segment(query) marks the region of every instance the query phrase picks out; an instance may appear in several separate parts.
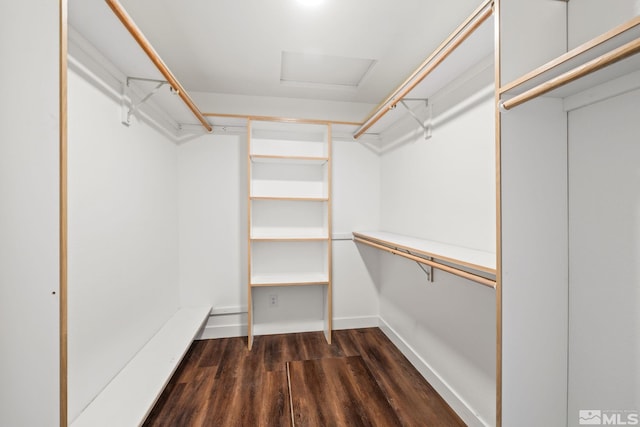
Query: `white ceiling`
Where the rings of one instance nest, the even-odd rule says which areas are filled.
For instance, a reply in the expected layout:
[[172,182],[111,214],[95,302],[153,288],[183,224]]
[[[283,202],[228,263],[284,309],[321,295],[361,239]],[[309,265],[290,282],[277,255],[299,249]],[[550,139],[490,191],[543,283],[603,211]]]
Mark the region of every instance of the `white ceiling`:
[[[480,4],[479,0],[438,1],[434,0],[326,0],[318,7],[306,7],[294,0],[121,0],[122,4],[168,66],[188,91],[209,92],[214,93],[355,102],[377,104],[396,87]],[[137,48],[103,0],[69,0],[69,21],[71,26],[125,73],[142,77],[160,77],[149,75],[146,56],[131,53]],[[345,64],[353,64],[353,69],[330,75],[336,66],[328,62],[316,69],[306,70],[316,81],[332,84],[315,84],[282,82],[283,52],[291,53],[291,57],[304,58],[305,54]],[[367,66],[362,60],[373,61],[373,65],[362,74],[360,83],[334,84],[341,75],[352,79]]]

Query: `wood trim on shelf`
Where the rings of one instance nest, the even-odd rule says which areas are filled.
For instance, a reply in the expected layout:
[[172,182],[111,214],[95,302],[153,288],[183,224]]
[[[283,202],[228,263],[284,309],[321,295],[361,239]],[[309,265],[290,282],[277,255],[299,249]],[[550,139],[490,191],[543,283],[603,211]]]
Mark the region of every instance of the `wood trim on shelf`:
[[522,93],[502,102],[500,107],[505,110],[509,110],[557,88],[572,82],[578,79],[640,52],[640,37],[594,59],[574,68],[571,70],[544,82]]
[[501,94],[511,90],[552,69],[592,49],[593,49],[635,27],[640,25],[640,15],[587,42],[575,48],[547,63],[535,69],[521,77],[499,88],[499,93]]
[[276,116],[245,115],[241,114],[234,114],[212,113],[203,113],[204,116],[211,117],[230,118],[245,119],[259,121],[264,121],[285,123],[304,124],[313,124],[324,125],[331,124],[353,126],[359,126],[363,124],[360,122],[342,121],[317,119],[299,118],[295,118]]
[[[333,320],[332,281],[333,283],[332,264],[332,243],[331,238],[333,230],[332,223],[332,216],[333,208],[332,200],[330,197],[327,203],[327,222],[329,241],[328,246],[328,254],[327,263],[328,273],[327,300],[327,312],[326,317],[327,325],[326,338],[329,345],[332,341]],[[327,150],[327,154],[330,160],[332,157],[332,126],[330,123],[327,127],[327,142],[328,146]],[[332,193],[332,162],[329,160],[328,165],[327,176],[328,188],[327,191],[330,196]]]
[[274,155],[250,154],[250,158],[254,161],[260,162],[262,160],[268,161],[269,160],[273,160],[274,162],[281,161],[285,162],[289,161],[294,162],[298,161],[301,162],[307,162],[311,163],[315,162],[319,163],[328,162],[329,158],[325,156],[326,157],[316,156],[296,156]]
[[59,410],[59,421],[61,427],[66,427],[68,423],[68,78],[67,74],[68,42],[68,0],[59,0],[59,291]]
[[269,200],[292,201],[305,201],[326,202],[330,199],[326,197],[320,197],[316,198],[312,197],[288,197],[266,196],[250,196],[250,200]]
[[358,237],[354,237],[354,241],[360,243],[397,255],[401,256],[416,262],[430,266],[473,281],[495,289],[496,285],[495,281],[476,274],[455,268],[438,262],[425,259],[425,258],[401,251],[385,245],[379,244],[367,239]]
[[316,241],[328,241],[332,239],[329,237],[251,237],[250,240],[252,242],[295,242]]
[[[252,180],[251,173],[252,167],[250,157],[247,155],[247,209],[248,213],[247,218],[247,272],[247,288],[248,304],[247,309],[248,323],[247,321],[248,331],[247,342],[248,350],[251,351],[253,343],[253,310],[252,287],[251,281],[252,273],[252,261],[251,240],[250,235],[252,227],[252,214],[251,181]],[[251,134],[252,122],[250,118],[247,122],[247,152],[251,154]]]
[[184,88],[169,69],[139,28],[120,3],[116,0],[105,0],[113,12],[125,27],[161,73],[206,130],[210,132],[214,131],[212,127],[190,97]]
[[495,395],[496,399],[495,404],[496,427],[502,427],[502,232],[502,206],[501,191],[502,187],[501,162],[502,157],[501,142],[501,116],[499,108],[500,95],[498,89],[501,85],[502,78],[501,59],[501,0],[496,0],[494,6],[494,32],[495,38],[494,61],[495,65],[494,70],[495,75],[494,82],[495,87],[494,96],[495,153],[496,199],[496,263],[495,308],[496,321],[495,325],[496,339],[495,383],[496,388]]
[[353,136],[356,139],[362,135],[400,101],[435,69],[465,40],[483,23],[493,14],[493,8],[494,0],[485,0],[472,14],[449,35],[423,62],[412,74],[373,110],[363,123],[356,131]]
[[299,281],[294,281],[292,282],[285,282],[263,283],[264,282],[251,283],[251,287],[255,288],[270,287],[277,287],[281,286],[285,287],[296,286],[310,286],[325,285],[329,285],[329,281],[311,281],[307,282]]

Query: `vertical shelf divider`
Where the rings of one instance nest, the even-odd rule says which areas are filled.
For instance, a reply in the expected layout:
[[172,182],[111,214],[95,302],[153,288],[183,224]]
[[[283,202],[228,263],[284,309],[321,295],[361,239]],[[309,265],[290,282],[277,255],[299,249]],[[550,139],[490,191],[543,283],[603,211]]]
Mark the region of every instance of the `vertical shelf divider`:
[[252,275],[252,247],[251,243],[252,225],[252,209],[251,192],[252,188],[251,181],[251,146],[252,120],[248,118],[247,125],[247,208],[248,212],[247,223],[247,252],[248,256],[247,273],[247,287],[248,309],[247,321],[248,333],[248,349],[251,350],[253,345],[253,305],[251,279]]

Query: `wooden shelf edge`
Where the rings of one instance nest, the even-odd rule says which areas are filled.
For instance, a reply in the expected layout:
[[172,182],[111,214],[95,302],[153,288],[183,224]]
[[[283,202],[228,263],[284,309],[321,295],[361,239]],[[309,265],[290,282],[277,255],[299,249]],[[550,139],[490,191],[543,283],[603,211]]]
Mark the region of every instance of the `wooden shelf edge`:
[[325,202],[329,200],[327,197],[320,197],[316,198],[312,197],[300,197],[268,196],[250,196],[250,200],[271,200],[275,201],[279,200],[284,201],[308,201]]
[[276,161],[280,160],[285,161],[315,162],[328,162],[329,158],[325,156],[294,156],[282,155],[260,154],[250,154],[250,158],[253,160],[272,160]]
[[306,242],[323,241],[327,241],[331,240],[330,237],[252,237],[249,239],[253,242],[288,242],[286,241],[295,242]]
[[290,282],[266,283],[262,282],[250,283],[251,288],[269,287],[290,286],[304,286],[325,285],[329,285],[329,281],[311,281],[307,282],[299,281],[294,281]]

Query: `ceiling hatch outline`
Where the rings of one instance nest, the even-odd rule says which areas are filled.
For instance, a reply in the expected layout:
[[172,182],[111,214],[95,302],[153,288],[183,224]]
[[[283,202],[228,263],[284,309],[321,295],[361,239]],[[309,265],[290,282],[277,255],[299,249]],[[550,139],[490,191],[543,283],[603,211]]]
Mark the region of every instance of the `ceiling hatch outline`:
[[281,64],[280,83],[284,85],[302,87],[356,91],[371,73],[378,61],[374,59],[337,56],[317,53],[282,51],[281,56]]

